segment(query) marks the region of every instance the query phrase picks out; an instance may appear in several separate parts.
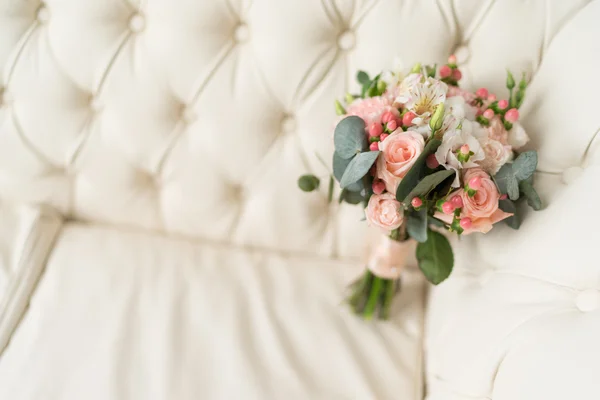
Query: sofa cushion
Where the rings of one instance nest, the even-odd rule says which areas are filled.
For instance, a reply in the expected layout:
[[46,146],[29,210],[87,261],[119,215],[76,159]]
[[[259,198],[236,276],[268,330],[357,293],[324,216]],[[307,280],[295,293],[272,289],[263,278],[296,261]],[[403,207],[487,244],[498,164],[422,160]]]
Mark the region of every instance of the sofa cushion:
[[359,272],[359,265],[300,254],[275,253],[214,243],[195,243],[146,234],[68,223],[61,234],[25,316],[0,360],[0,398],[24,400],[75,400],[298,399],[422,399],[421,360],[424,284],[409,273],[390,322],[366,323],[348,312],[341,302],[344,286]]

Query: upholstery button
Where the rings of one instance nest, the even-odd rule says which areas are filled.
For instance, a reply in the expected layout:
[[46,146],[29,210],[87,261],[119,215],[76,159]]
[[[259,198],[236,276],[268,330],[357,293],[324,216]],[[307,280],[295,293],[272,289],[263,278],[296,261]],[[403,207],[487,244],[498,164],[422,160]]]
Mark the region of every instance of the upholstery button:
[[184,122],[189,124],[193,122],[197,119],[197,115],[195,111],[192,107],[188,106],[184,106],[182,109],[182,112],[181,116]]
[[282,120],[281,127],[282,131],[286,133],[290,133],[296,130],[296,122],[295,118],[291,116],[287,116]]
[[250,32],[248,27],[245,23],[240,23],[236,28],[234,32],[234,37],[236,42],[241,43],[247,42],[248,41],[250,36]]
[[564,170],[562,174],[562,181],[567,185],[572,183],[576,180],[581,176],[583,172],[583,168],[578,166],[574,166],[576,167],[570,167]]
[[455,49],[454,54],[455,55],[457,59],[457,63],[460,64],[466,63],[470,57],[470,52],[469,48],[465,45],[460,45]]
[[91,110],[95,112],[99,112],[101,109],[101,105],[100,100],[96,97],[92,95],[91,94],[89,101],[89,106]]
[[6,106],[10,106],[14,101],[14,99],[11,93],[5,89],[4,90],[0,90],[0,104],[2,104]]
[[42,23],[47,22],[49,18],[49,12],[46,6],[43,5],[38,9],[37,14],[37,20]]
[[588,289],[580,292],[576,299],[576,305],[579,310],[583,312],[588,312],[596,310],[600,305],[600,291],[592,289]]
[[338,47],[343,50],[348,50],[352,49],[355,45],[355,36],[353,32],[348,30],[343,32],[342,32],[338,38]]
[[132,32],[141,32],[145,27],[145,18],[140,14],[134,14],[130,19],[129,23],[129,27]]

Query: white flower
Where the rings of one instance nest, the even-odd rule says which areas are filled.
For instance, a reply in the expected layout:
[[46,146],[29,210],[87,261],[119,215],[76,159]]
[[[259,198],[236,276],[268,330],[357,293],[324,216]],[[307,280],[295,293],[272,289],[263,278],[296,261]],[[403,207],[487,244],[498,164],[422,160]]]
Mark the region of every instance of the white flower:
[[403,105],[409,101],[411,97],[411,90],[423,79],[423,75],[419,73],[410,73],[398,84],[394,86],[390,89],[390,93],[394,94],[394,105]]
[[[447,169],[452,169],[458,172],[452,186],[459,187],[460,183],[458,175],[460,169],[478,167],[477,161],[482,161],[485,157],[485,153],[476,137],[462,128],[461,130],[448,131],[443,135],[442,143],[436,152],[435,156],[438,162]],[[469,157],[468,161],[463,162],[459,161],[457,154],[462,146],[466,144],[469,146],[469,150],[474,153]]]
[[[421,77],[417,82],[410,82],[410,86],[407,91],[408,98],[400,96],[398,96],[397,101],[404,102],[406,108],[417,115],[413,120],[413,124],[418,126],[428,124],[430,118],[438,105],[446,100],[447,85],[439,80],[429,77],[424,79]],[[417,74],[411,74],[403,81],[403,85],[409,78],[414,81],[413,75]]]
[[508,134],[508,143],[513,149],[517,149],[525,145],[529,141],[529,137],[520,123],[515,122],[512,127]]
[[510,146],[506,146],[499,142],[499,141],[484,137],[483,137],[478,139],[485,154],[485,158],[477,162],[483,169],[491,175],[495,175],[504,164],[509,161],[512,152]]

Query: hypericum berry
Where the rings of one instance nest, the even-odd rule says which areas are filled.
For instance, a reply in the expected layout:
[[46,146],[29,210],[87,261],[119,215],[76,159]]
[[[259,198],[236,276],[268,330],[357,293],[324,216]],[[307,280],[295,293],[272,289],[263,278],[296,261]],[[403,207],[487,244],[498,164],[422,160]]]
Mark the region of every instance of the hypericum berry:
[[387,129],[392,132],[397,129],[397,123],[395,119],[393,119],[387,123]]
[[442,209],[445,214],[451,214],[453,213],[455,209],[454,205],[450,202],[446,201],[442,206]]
[[411,201],[411,204],[414,208],[418,208],[422,206],[423,205],[423,201],[418,197],[414,197]]
[[495,102],[497,98],[496,95],[492,94],[490,94],[487,99],[487,100],[493,102],[494,100]]
[[472,221],[469,217],[465,217],[460,220],[460,224],[461,228],[465,229],[469,229],[472,225]]
[[379,144],[378,142],[374,142],[372,143],[371,143],[369,147],[371,151],[379,151]]
[[463,203],[462,197],[460,195],[456,195],[451,199],[452,205],[456,208],[462,208],[464,204]]
[[461,79],[462,77],[462,72],[458,69],[454,69],[452,72],[452,78],[457,81]]
[[436,157],[435,158],[435,154],[430,154],[426,159],[426,166],[431,169],[435,169],[436,168],[440,165]]
[[508,106],[508,101],[504,99],[499,101],[498,102],[498,108],[502,110],[507,108]]
[[369,128],[369,136],[374,137],[380,136],[383,131],[382,125],[378,123],[372,123]]
[[507,194],[503,194],[500,196],[500,200],[506,200],[508,198]]
[[510,121],[508,122],[512,123],[516,122],[519,118],[519,111],[515,108],[511,108],[513,109],[508,110],[505,115],[505,120]]
[[448,58],[448,63],[451,64],[456,64],[457,60],[455,55],[450,55]]
[[378,195],[382,193],[385,189],[385,183],[381,180],[375,180],[372,185],[372,189],[374,193]]
[[380,141],[384,141],[389,135],[390,134],[382,133],[380,136]]
[[439,69],[439,73],[441,78],[446,78],[452,75],[452,69],[447,65],[442,65]]
[[477,190],[481,188],[482,180],[481,182],[481,177],[477,176],[472,178],[471,178],[468,183],[469,187],[472,189]]
[[382,123],[387,123],[390,121],[395,119],[395,118],[394,114],[391,111],[387,111],[383,113],[381,119]]
[[465,155],[470,153],[470,146],[467,144],[463,144],[460,148],[460,152]]
[[483,115],[486,119],[490,119],[494,117],[495,114],[493,110],[492,109],[488,109],[484,111]]
[[414,112],[408,111],[410,112],[405,113],[403,117],[402,118],[402,123],[403,125],[408,127],[408,126],[412,125],[412,122],[416,115]]
[[487,98],[489,93],[487,89],[488,88],[481,88],[476,91],[476,93],[477,97],[482,98]]

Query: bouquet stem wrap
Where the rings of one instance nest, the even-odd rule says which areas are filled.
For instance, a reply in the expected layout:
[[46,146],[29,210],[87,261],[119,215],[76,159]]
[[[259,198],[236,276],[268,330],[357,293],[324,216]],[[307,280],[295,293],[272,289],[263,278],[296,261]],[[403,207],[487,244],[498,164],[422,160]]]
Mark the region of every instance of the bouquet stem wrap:
[[367,267],[363,277],[353,284],[349,302],[354,312],[366,319],[377,317],[388,320],[393,298],[400,288],[400,275],[407,263],[410,255],[414,250],[414,241],[393,239],[382,233],[377,236],[376,244],[370,248],[367,258]]

